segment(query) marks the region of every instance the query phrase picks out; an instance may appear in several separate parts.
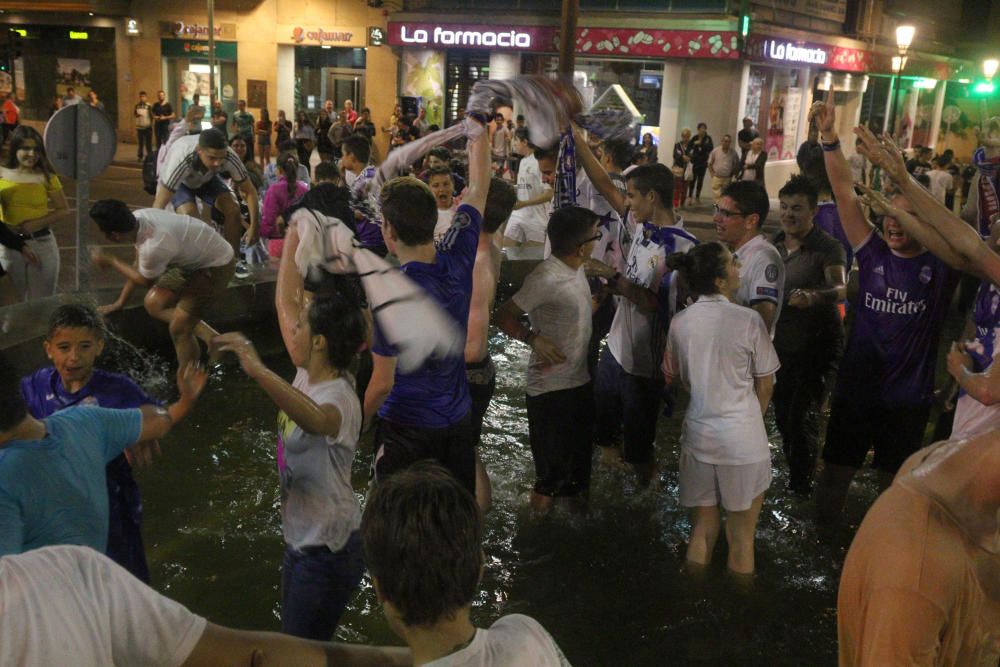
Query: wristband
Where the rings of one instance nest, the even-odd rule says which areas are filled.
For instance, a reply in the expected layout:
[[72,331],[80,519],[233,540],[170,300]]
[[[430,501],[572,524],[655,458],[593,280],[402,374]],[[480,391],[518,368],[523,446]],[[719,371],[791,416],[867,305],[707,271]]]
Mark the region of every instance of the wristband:
[[840,142],[839,138],[833,142],[828,143],[824,142],[821,142],[822,151],[829,152],[837,151],[840,147]]

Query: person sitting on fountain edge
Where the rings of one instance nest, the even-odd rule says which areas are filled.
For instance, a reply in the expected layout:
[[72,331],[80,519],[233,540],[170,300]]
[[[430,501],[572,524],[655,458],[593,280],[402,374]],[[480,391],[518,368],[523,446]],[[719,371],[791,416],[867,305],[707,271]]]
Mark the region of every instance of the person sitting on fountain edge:
[[[21,380],[21,391],[30,413],[35,419],[44,419],[59,411],[78,405],[94,405],[105,408],[122,409],[138,408],[144,405],[159,406],[160,402],[150,396],[127,376],[95,368],[95,361],[104,351],[106,330],[102,319],[92,307],[84,304],[65,304],[56,309],[50,318],[44,348],[53,365],[42,368]],[[150,579],[141,532],[142,507],[139,489],[132,474],[131,463],[148,464],[159,447],[155,440],[128,448],[106,466],[106,482],[109,505],[109,531],[105,554],[147,584]]]
[[361,525],[364,554],[378,599],[390,628],[411,647],[413,664],[428,667],[457,667],[461,666],[504,667],[531,665],[538,667],[569,667],[569,663],[547,631],[534,618],[514,613],[496,620],[488,630],[474,627],[469,614],[483,574],[482,523],[475,498],[436,463],[422,460],[376,487],[368,499]]
[[[471,415],[471,405],[463,355],[429,360],[413,372],[401,373],[396,369],[395,350],[384,342],[376,325],[373,349],[373,374],[365,395],[364,413],[367,424],[378,411],[372,470],[376,483],[419,460],[432,457],[448,468],[472,494],[475,490],[475,435]],[[433,233],[437,218],[436,202],[427,185],[413,177],[397,177],[386,184],[381,193],[382,232],[389,249],[399,258],[401,270],[431,296],[452,317],[464,336],[469,318],[473,268],[477,250],[482,216],[490,184],[490,161],[487,136],[475,120],[469,120],[470,126],[480,130],[469,142],[470,188],[454,217],[452,226],[435,248]]]
[[234,274],[235,258],[231,245],[210,226],[198,219],[153,208],[142,209],[132,212],[124,202],[112,199],[97,201],[90,210],[90,216],[109,240],[119,243],[130,242],[135,244],[138,258],[137,267],[95,250],[92,254],[92,262],[100,269],[114,268],[133,284],[150,288],[145,298],[145,308],[151,316],[168,324],[180,367],[198,361],[200,357],[199,338],[209,344],[218,333],[205,323],[202,318],[214,300],[223,293]]

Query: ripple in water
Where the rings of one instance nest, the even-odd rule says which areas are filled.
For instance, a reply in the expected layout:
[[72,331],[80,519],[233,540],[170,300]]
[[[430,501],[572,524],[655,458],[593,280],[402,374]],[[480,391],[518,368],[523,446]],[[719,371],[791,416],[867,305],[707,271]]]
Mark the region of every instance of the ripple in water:
[[[533,476],[522,388],[528,348],[495,335],[490,345],[498,371],[497,392],[487,416],[480,453],[492,476],[494,508],[486,518],[484,579],[474,607],[474,621],[487,625],[499,615],[517,612],[534,616],[551,632],[574,665],[752,664],[769,665],[833,665],[836,661],[836,595],[841,555],[817,544],[807,505],[783,492],[787,482],[778,438],[773,438],[774,482],[764,504],[758,535],[758,576],[750,594],[734,588],[724,576],[724,545],[721,539],[713,566],[704,582],[691,581],[680,573],[689,526],[687,512],[677,504],[678,438],[683,405],[658,425],[657,458],[661,469],[660,490],[650,493],[636,488],[627,470],[595,465],[589,517],[533,517],[525,507]],[[164,456],[151,468],[138,473],[145,500],[145,535],[156,587],[215,622],[241,627],[276,630],[279,626],[279,574],[282,546],[274,453],[276,409],[264,393],[237,368],[229,366],[212,379],[194,414],[163,443]],[[343,617],[337,638],[354,642],[398,643],[383,620],[368,578]],[[355,491],[363,500],[371,458],[371,441],[360,443],[352,474]],[[283,354],[268,359],[271,366],[290,379],[293,370]],[[867,497],[854,508],[856,517],[874,494],[870,477],[860,480]]]

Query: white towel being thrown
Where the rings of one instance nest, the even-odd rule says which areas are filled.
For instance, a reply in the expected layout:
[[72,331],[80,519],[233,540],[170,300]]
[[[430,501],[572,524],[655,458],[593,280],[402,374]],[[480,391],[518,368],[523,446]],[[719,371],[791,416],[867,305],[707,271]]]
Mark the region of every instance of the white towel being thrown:
[[358,274],[383,339],[396,350],[398,369],[404,373],[416,370],[429,358],[445,358],[463,355],[465,344],[464,329],[420,287],[399,270],[374,253],[361,247],[351,230],[342,221],[302,207],[291,216],[290,225],[297,227],[300,240],[294,259],[301,276],[318,281],[323,270],[336,274]]

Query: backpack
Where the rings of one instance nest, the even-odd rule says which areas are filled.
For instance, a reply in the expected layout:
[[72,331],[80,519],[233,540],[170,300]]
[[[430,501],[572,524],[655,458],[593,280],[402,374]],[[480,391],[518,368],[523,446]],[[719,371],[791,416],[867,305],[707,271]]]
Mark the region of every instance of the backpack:
[[158,155],[160,148],[147,154],[142,163],[142,178],[144,191],[151,195],[155,195],[157,187],[157,163]]

